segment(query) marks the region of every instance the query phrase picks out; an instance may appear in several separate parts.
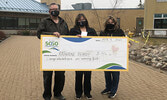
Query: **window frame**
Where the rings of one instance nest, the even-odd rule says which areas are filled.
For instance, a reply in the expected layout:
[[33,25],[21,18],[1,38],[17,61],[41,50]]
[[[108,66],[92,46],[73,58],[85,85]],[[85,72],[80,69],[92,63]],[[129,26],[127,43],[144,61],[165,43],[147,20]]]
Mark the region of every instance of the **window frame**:
[[[31,17],[33,18],[29,17],[19,17],[5,16],[0,16],[0,18],[4,19],[3,20],[3,24],[2,27],[3,25],[2,29],[0,26],[0,30],[37,30],[39,23],[40,25],[41,19],[42,18]],[[13,25],[16,25],[16,27],[7,27],[7,19],[10,18],[8,19],[13,18],[15,19],[17,23]],[[25,20],[25,27],[21,28],[19,28],[19,18],[24,18]],[[36,23],[35,27],[31,28],[33,27],[30,27],[30,19],[35,19],[35,25]],[[29,22],[29,26],[28,24]]]
[[155,0],[158,2],[167,2],[167,0]]
[[[165,14],[160,14],[163,16],[160,17],[155,17],[156,14],[152,15],[154,16],[153,19],[153,29],[167,29],[167,27],[163,28],[155,28],[155,20],[158,19],[162,20],[165,19],[167,20],[167,16],[165,18],[164,15],[167,15]],[[157,15],[158,15],[158,14],[157,13]],[[162,23],[161,22],[161,24],[162,24]]]

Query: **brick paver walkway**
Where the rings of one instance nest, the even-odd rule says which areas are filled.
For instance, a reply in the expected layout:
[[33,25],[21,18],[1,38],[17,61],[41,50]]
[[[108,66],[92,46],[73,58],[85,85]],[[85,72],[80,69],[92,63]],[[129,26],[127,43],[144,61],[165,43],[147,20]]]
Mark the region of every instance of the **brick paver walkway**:
[[[40,70],[39,64],[40,52],[39,54],[40,46],[40,41],[34,36],[11,36],[11,37],[0,43],[0,100],[43,100],[42,96],[43,88],[43,82],[42,73]],[[151,69],[142,64],[130,61],[130,67],[129,72],[121,72],[121,76],[119,87],[117,94],[117,97],[113,100],[167,100],[167,75]],[[101,95],[100,93],[104,88],[104,73],[102,72],[93,72],[92,75],[92,92],[91,92],[94,100],[109,100],[106,95]],[[63,95],[66,96],[67,100],[75,100],[74,83],[75,75],[74,77],[75,72],[66,72],[66,79],[65,86],[63,91]]]

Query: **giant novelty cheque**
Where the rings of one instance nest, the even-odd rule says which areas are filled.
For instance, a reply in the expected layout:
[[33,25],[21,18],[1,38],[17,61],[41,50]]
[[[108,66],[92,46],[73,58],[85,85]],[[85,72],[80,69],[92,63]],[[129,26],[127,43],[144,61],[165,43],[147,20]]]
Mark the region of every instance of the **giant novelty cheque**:
[[128,38],[126,37],[81,37],[83,38],[68,36],[62,36],[59,38],[54,36],[48,35],[42,35],[41,38],[40,63],[40,67],[41,71],[59,71],[63,70],[71,71],[75,70],[80,71],[85,71],[89,70],[96,71],[127,71],[128,69],[128,52],[129,54],[128,45]]

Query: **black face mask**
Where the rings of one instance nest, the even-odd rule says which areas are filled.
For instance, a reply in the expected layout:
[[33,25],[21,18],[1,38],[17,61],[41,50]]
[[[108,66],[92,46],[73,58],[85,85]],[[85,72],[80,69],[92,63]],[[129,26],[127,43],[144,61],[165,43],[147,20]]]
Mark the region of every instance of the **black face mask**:
[[80,21],[82,22],[77,22],[77,26],[83,27],[88,25],[88,22],[86,21]]
[[106,27],[106,29],[114,29],[115,25],[113,24],[107,24]]
[[60,12],[56,10],[55,11],[51,11],[51,15],[55,17],[58,17]]

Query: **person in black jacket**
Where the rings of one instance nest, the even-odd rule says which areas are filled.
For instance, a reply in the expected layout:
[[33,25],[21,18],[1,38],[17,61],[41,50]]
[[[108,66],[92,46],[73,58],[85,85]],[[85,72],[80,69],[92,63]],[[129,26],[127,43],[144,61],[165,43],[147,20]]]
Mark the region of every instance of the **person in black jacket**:
[[78,15],[75,20],[75,24],[74,28],[71,28],[70,33],[70,35],[85,36],[97,36],[96,31],[92,28],[90,28],[87,20],[84,14],[78,14]]
[[[82,95],[83,91],[82,86],[82,78],[84,74],[84,93],[87,98],[88,99],[92,99],[92,97],[90,93],[91,89],[91,71],[76,71],[75,81],[75,85],[76,99],[80,99]],[[73,27],[70,31],[70,35],[73,35],[81,37],[84,36],[97,36],[96,31],[92,28],[90,28],[87,20],[84,14],[78,14],[78,16],[76,17],[74,29]]]
[[54,35],[59,37],[61,35],[68,35],[69,33],[69,31],[67,23],[60,17],[59,16],[60,10],[59,12],[60,8],[59,10],[59,5],[58,5],[54,3],[52,3],[51,5],[50,3],[49,14],[50,12],[50,17],[44,18],[39,25],[37,31],[37,36],[40,40],[41,34],[50,35]]
[[[38,28],[37,31],[37,37],[40,39],[41,34],[52,35],[54,35],[58,37],[61,35],[64,35],[69,33],[68,27],[66,22],[60,17],[59,16],[59,5],[58,5],[54,3],[52,3],[51,5],[50,3],[49,9],[50,17],[46,18],[40,23]],[[54,97],[60,100],[65,100],[65,98],[61,93],[64,87],[65,79],[65,71],[55,71],[54,83],[54,87],[53,91],[54,93]],[[44,87],[43,98],[46,100],[51,100],[52,93],[51,91],[52,77],[53,71],[43,71],[43,77]]]
[[[106,71],[104,72],[105,74],[105,78],[106,88],[100,93],[103,94],[109,94],[108,98],[109,96],[109,98],[113,98],[117,95],[116,94],[118,88],[119,80],[120,72],[118,71]],[[104,31],[100,33],[100,36],[125,36],[125,35],[122,29],[120,29],[119,25],[118,25],[116,20],[112,17],[111,16],[106,20],[105,24],[105,28]],[[112,77],[111,75],[112,73]]]

